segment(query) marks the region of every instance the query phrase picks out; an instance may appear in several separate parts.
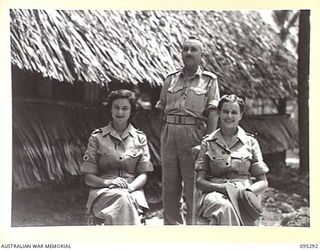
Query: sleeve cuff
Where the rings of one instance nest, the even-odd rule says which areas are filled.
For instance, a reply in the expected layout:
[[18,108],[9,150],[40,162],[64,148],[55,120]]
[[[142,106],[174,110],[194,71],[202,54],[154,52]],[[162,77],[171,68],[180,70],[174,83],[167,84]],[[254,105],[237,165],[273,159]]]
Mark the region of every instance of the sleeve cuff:
[[256,176],[261,174],[265,174],[269,172],[269,169],[266,164],[262,161],[261,162],[257,162],[252,165],[251,168],[250,173],[253,175],[251,176]]
[[151,162],[140,162],[137,167],[136,172],[139,173],[152,172],[154,170],[153,165]]
[[85,174],[98,174],[98,170],[96,165],[92,163],[88,162],[83,162],[80,167],[80,171]]
[[216,109],[218,106],[219,100],[211,100],[208,104],[207,110],[214,109]]

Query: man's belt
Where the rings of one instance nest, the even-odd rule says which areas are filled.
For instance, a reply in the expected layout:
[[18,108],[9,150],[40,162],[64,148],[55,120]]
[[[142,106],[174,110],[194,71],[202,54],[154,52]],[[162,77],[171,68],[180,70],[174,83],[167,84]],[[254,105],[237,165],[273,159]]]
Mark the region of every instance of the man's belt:
[[194,125],[198,124],[201,119],[190,116],[180,115],[166,115],[164,119],[165,122],[169,124],[184,125]]

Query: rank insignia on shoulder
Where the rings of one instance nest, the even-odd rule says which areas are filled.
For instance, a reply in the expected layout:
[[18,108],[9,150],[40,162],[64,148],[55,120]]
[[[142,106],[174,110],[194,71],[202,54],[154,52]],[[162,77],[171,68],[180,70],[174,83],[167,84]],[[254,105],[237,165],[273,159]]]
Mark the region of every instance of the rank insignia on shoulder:
[[84,155],[83,157],[83,161],[88,161],[89,160],[89,156],[88,155]]
[[207,135],[204,135],[202,139],[206,139],[209,135],[210,134],[205,134]]
[[257,132],[253,134],[249,133],[246,132],[246,134],[247,136],[256,137],[258,136],[258,133]]
[[100,127],[99,129],[95,129],[92,133],[93,134],[101,133],[102,131],[102,129]]
[[136,132],[140,134],[145,134],[142,130],[136,129]]
[[180,72],[180,70],[178,70],[168,73],[166,77],[168,77],[172,75],[174,75]]
[[211,77],[215,79],[217,79],[217,77],[214,73],[207,71],[203,71],[203,74]]

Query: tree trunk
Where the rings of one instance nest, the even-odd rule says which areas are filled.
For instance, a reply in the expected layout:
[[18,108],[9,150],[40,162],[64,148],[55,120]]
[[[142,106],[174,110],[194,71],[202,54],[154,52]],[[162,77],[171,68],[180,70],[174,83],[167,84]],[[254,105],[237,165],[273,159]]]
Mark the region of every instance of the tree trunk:
[[309,109],[308,105],[309,93],[309,69],[310,35],[310,10],[300,10],[299,29],[299,33],[298,56],[298,90],[299,96],[298,100],[299,120],[299,144],[300,168],[301,172],[305,173],[309,173]]

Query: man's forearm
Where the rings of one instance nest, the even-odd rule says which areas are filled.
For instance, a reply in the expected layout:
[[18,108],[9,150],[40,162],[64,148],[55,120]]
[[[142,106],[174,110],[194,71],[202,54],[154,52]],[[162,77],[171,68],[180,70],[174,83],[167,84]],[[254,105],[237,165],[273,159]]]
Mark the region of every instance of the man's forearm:
[[207,125],[207,129],[206,134],[210,134],[211,133],[217,129],[218,119],[218,113],[217,109],[212,109],[209,111]]

